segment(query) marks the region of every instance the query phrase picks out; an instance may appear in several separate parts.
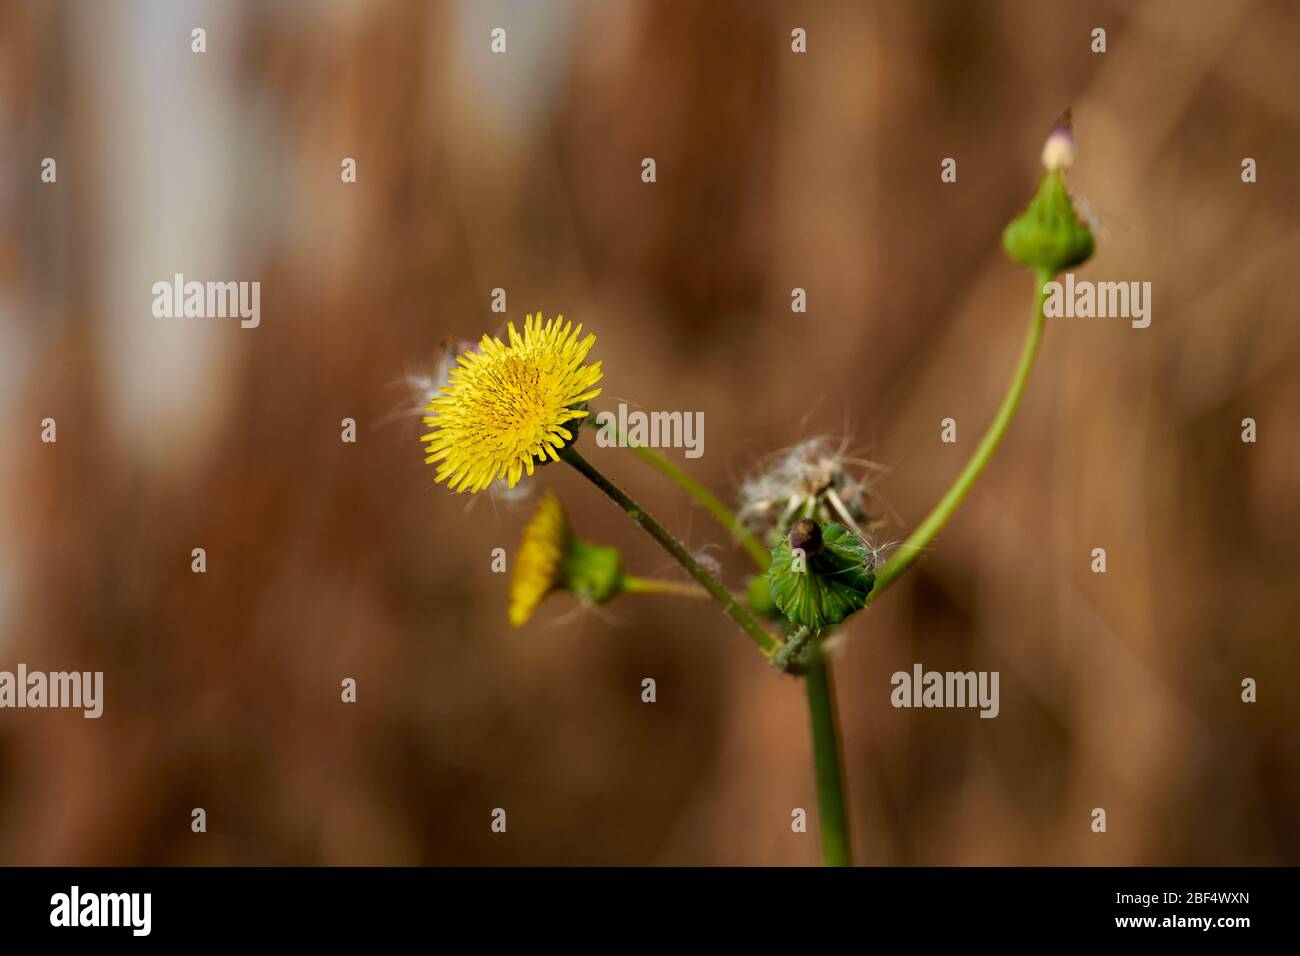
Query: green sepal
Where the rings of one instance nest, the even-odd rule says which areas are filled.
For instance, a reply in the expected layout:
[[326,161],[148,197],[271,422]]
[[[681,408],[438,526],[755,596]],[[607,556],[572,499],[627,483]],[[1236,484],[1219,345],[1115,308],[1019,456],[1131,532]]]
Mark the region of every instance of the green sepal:
[[822,525],[822,552],[804,560],[804,570],[797,570],[788,539],[772,548],[772,560],[767,574],[772,600],[792,624],[817,630],[836,625],[864,606],[874,584],[874,575],[869,569],[869,555],[865,544],[853,533],[835,522]]
[[574,537],[569,543],[564,560],[562,587],[593,604],[601,604],[611,599],[621,592],[624,572],[618,548],[598,545]]
[[1055,274],[1087,260],[1094,252],[1094,241],[1090,228],[1079,219],[1060,170],[1056,168],[1045,173],[1037,191],[1026,210],[1005,228],[1002,239],[1003,246],[1010,258],[1037,271]]

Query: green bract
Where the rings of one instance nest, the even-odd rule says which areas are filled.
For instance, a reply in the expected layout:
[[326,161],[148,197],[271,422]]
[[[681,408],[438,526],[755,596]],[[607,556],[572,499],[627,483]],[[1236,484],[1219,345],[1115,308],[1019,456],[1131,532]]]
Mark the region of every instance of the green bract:
[[1036,194],[1025,211],[1007,226],[1003,234],[1003,247],[1011,259],[1038,271],[1054,275],[1089,258],[1094,251],[1094,240],[1090,228],[1079,220],[1060,169],[1046,172]]
[[790,622],[796,625],[819,629],[836,625],[864,606],[874,583],[874,575],[868,568],[869,555],[865,544],[854,534],[839,524],[829,523],[822,526],[823,549],[816,556],[796,558],[787,539],[773,549],[768,578],[772,599]]
[[569,541],[568,548],[563,560],[564,578],[564,587],[573,593],[595,604],[601,604],[615,597],[621,590],[624,572],[619,551],[613,547],[598,545],[575,538]]

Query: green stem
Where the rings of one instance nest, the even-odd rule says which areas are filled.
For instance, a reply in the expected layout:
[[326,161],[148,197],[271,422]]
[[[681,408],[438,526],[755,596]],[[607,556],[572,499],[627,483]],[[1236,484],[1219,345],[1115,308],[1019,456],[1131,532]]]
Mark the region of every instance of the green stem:
[[643,461],[660,472],[684,490],[719,522],[747,552],[761,570],[765,570],[770,562],[770,553],[759,541],[716,496],[651,448],[627,443],[627,448]]
[[[851,866],[852,860],[841,766],[838,723],[830,677],[824,657],[818,647],[813,661],[804,676],[814,748],[815,774],[819,808],[819,824],[823,861],[826,865]],[[676,483],[708,511],[744,547],[761,571],[765,571],[770,563],[770,554],[717,497],[651,449],[628,445],[636,455]],[[815,634],[811,629],[802,628],[771,656],[775,665],[785,669]]]
[[657,579],[649,579],[625,574],[622,581],[622,590],[626,593],[639,593],[672,595],[685,597],[704,598],[710,597],[709,593],[697,584]]
[[[823,862],[829,866],[852,866],[852,855],[849,837],[844,785],[842,777],[838,722],[830,676],[821,650],[817,647],[810,667],[803,675],[808,703],[814,750],[815,778],[819,808],[819,827]],[[761,571],[765,571],[770,563],[770,554],[743,526],[729,509],[715,496],[651,449],[635,446],[628,447],[643,460],[667,476],[686,491],[743,545]],[[786,670],[809,640],[817,636],[810,628],[800,628],[771,656],[775,665]]]
[[642,508],[579,454],[573,445],[568,445],[559,456],[586,477],[625,511],[630,518],[654,538],[708,593],[723,609],[755,642],[769,659],[781,647],[781,642],[760,625],[744,606],[739,602],[693,558],[683,545]]
[[783,670],[790,671],[795,662],[795,660],[811,640],[815,638],[818,632],[806,626],[802,626],[788,637],[782,647],[773,657],[773,664]]
[[1040,271],[1037,275],[1037,290],[1034,310],[1015,374],[994,420],[964,468],[947,492],[926,518],[887,561],[877,574],[872,592],[868,596],[868,603],[878,596],[918,558],[947,522],[960,504],[998,446],[1014,415],[1024,390],[1040,344],[1044,327],[1045,285],[1054,278],[1050,272]]
[[817,647],[804,678],[812,732],[822,860],[825,866],[852,866],[852,853],[844,796],[839,735],[831,674],[821,650]]

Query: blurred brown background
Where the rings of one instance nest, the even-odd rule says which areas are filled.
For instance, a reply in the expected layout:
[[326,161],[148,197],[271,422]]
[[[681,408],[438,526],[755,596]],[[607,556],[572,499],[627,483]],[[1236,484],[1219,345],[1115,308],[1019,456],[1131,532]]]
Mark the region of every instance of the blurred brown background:
[[[432,484],[402,378],[432,368],[441,339],[499,329],[490,290],[507,289],[510,318],[559,311],[595,330],[606,373],[604,403],[705,411],[707,452],[689,470],[729,496],[759,456],[814,433],[842,435],[893,470],[878,487],[899,519],[884,535],[901,539],[949,483],[993,414],[1019,350],[1033,282],[1000,254],[999,232],[1034,191],[1040,143],[1058,112],[1072,105],[1080,151],[1070,182],[1100,220],[1098,252],[1080,277],[1153,282],[1152,327],[1096,320],[1054,323],[1009,438],[930,555],[851,627],[835,660],[857,856],[869,864],[1300,864],[1297,665],[1300,391],[1295,284],[1300,10],[1287,3],[896,3],[612,2],[0,3],[0,668],[104,670],[105,715],[0,710],[0,863],[813,864],[817,837],[790,833],[791,807],[815,808],[803,695],[709,605],[632,597],[593,613],[557,597],[523,630],[505,624],[507,577],[489,572],[491,548],[513,548],[532,505],[459,498]],[[1002,715],[892,709],[888,675],[919,660],[928,668],[1000,670]],[[625,452],[594,448],[595,460],[739,584],[747,564],[706,517]],[[152,318],[150,284],[173,276],[262,281],[262,324]],[[665,556],[568,470],[544,469],[582,534],[623,546],[635,571],[673,575]],[[489,832],[491,808],[508,809],[509,834]],[[943,417],[958,418],[958,445],[938,441]],[[1089,573],[1092,548],[1108,549],[1108,574]],[[359,421],[359,443],[339,442],[342,417]],[[357,158],[359,183],[340,183],[342,157]],[[57,185],[39,182],[44,156],[58,159]],[[1245,676],[1259,680],[1259,703],[1239,702]],[[508,54],[488,52],[495,26],[507,28]],[[1258,444],[1239,441],[1244,416],[1259,421]],[[939,162],[958,159],[958,183],[940,183]],[[808,313],[789,311],[794,286],[808,289]],[[58,444],[38,440],[45,416],[58,420]],[[346,676],[358,679],[358,704],[338,700]],[[640,703],[644,676],[657,678],[658,703]],[[189,52],[193,27],[207,29],[207,54]],[[639,181],[644,156],[657,158],[658,183]],[[1258,160],[1259,183],[1239,181],[1245,156]],[[202,806],[209,832],[190,833],[190,808]],[[792,28],[807,30],[808,54],[790,52]],[[190,549],[202,546],[209,571],[191,574]],[[1088,827],[1096,806],[1108,810],[1106,835]],[[1090,51],[1095,26],[1107,29],[1107,53]]]

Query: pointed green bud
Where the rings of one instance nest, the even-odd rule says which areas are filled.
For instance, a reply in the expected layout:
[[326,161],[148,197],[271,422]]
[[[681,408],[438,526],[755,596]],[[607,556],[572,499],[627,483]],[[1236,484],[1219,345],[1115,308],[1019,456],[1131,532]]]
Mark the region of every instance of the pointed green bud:
[[1076,153],[1068,109],[1052,129],[1043,150],[1044,174],[1036,194],[1025,211],[1008,225],[1003,234],[1003,246],[1010,258],[1038,272],[1053,275],[1087,260],[1094,252],[1094,240],[1090,228],[1080,220],[1064,180],[1064,171],[1072,162]]
[[[833,523],[817,526],[815,535],[800,522],[785,541],[772,550],[772,560],[767,577],[773,601],[792,624],[817,630],[838,624],[864,606],[874,583],[874,575],[869,569],[869,553],[863,541],[843,526]],[[821,545],[815,553],[794,551],[792,544],[796,539],[803,543]]]

